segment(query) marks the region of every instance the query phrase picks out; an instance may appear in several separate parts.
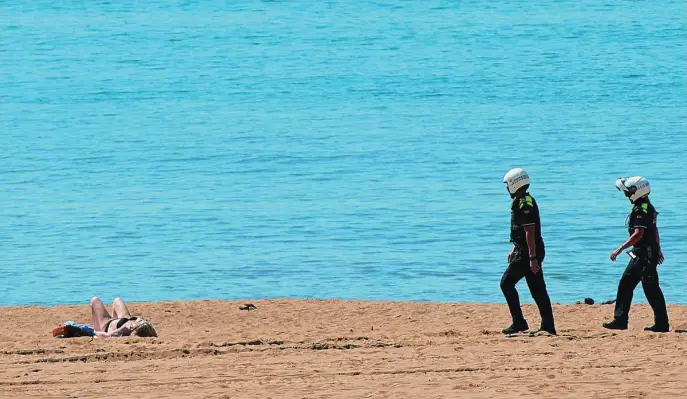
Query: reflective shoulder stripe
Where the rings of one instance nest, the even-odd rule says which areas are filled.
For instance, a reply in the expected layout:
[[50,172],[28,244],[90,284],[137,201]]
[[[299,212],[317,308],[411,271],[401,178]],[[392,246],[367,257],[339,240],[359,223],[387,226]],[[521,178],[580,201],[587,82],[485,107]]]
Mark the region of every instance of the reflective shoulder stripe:
[[526,205],[530,207],[533,207],[533,200],[531,196],[527,195],[520,200],[519,208],[521,208],[521,209]]
[[641,203],[641,208],[644,213],[648,213],[648,205],[647,203],[643,203],[642,205]]

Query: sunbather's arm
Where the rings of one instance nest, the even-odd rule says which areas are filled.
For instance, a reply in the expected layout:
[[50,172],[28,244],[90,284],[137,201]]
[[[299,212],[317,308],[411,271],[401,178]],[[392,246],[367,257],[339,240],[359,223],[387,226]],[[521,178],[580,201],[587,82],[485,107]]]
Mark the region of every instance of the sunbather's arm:
[[115,330],[110,332],[96,331],[95,333],[97,338],[106,338],[120,336],[125,336],[130,335],[130,334],[132,330],[126,325],[123,326]]
[[105,338],[121,336],[128,336],[138,327],[145,322],[144,320],[139,318],[132,323],[130,322],[125,323],[123,326],[111,332],[96,331],[96,336],[99,338]]

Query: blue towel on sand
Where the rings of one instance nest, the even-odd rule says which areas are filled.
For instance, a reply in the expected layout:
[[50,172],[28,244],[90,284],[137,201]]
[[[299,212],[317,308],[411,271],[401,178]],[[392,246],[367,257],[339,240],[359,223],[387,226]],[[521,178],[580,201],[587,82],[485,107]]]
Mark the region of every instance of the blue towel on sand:
[[73,321],[67,321],[63,324],[66,326],[71,326],[77,328],[85,333],[89,336],[94,336],[95,332],[94,328],[88,325],[82,324],[78,324]]

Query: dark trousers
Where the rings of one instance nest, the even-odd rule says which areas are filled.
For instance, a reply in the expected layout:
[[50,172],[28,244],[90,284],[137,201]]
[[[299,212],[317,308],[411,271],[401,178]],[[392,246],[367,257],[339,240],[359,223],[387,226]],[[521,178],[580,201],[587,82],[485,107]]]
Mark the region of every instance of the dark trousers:
[[514,325],[524,324],[525,320],[520,305],[519,296],[515,286],[523,277],[525,278],[531,294],[537,305],[541,316],[541,326],[546,328],[550,327],[554,327],[554,321],[551,303],[546,287],[543,274],[543,269],[536,274],[532,272],[529,266],[529,260],[520,253],[516,253],[502,277],[500,285],[503,293],[508,304]]
[[657,271],[657,263],[652,261],[647,257],[638,257],[631,259],[620,280],[617,293],[614,316],[615,321],[620,324],[624,325],[628,324],[630,308],[634,290],[640,281],[647,299],[654,312],[655,324],[659,326],[668,326],[668,318],[665,299],[659,284],[659,279]]

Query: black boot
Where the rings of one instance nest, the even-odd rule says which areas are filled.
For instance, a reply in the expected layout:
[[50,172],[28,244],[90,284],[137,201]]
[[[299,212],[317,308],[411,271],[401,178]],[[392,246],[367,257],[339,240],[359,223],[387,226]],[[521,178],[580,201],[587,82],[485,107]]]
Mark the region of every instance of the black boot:
[[517,332],[527,331],[529,328],[527,323],[524,319],[523,321],[518,323],[514,323],[510,326],[502,330],[502,333],[507,335],[514,334],[519,333]]
[[669,324],[663,325],[654,324],[653,326],[644,328],[644,331],[665,333],[669,331]]
[[627,324],[623,324],[615,320],[611,321],[613,322],[607,322],[602,325],[604,328],[614,330],[625,330],[628,328]]
[[555,328],[553,325],[549,326],[546,326],[542,325],[538,331],[539,332],[546,332],[552,335],[557,335],[557,333]]

